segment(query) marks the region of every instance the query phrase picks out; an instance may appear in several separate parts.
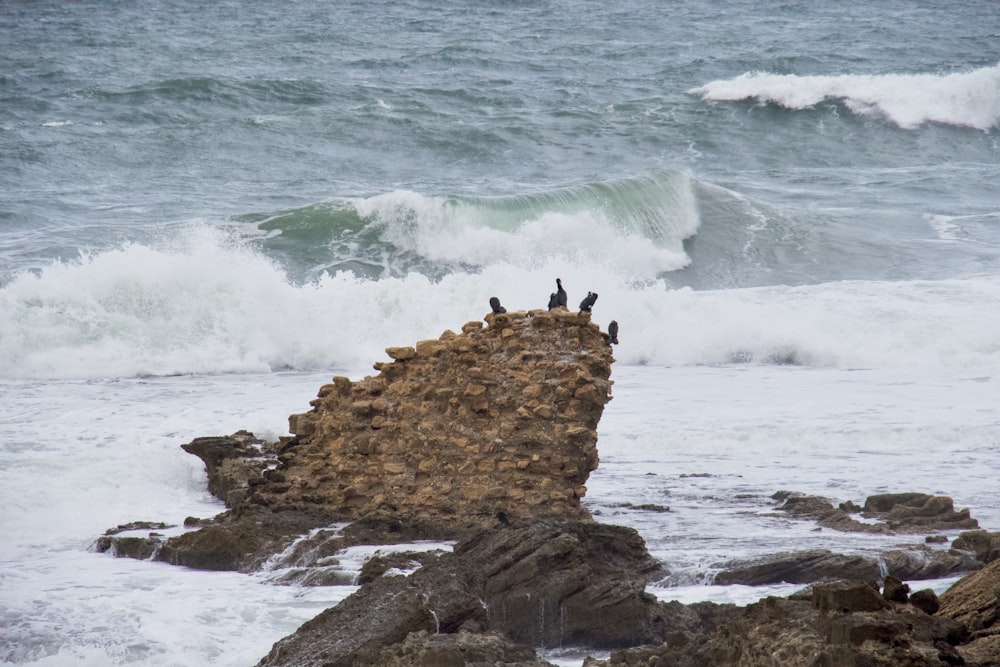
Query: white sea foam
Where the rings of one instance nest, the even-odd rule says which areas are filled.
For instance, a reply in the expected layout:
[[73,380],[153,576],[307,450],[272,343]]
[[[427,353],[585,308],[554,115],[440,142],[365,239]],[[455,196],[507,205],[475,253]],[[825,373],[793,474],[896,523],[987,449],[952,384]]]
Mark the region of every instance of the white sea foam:
[[840,282],[809,286],[710,291],[668,290],[660,280],[632,281],[615,266],[557,257],[530,268],[498,260],[473,273],[453,273],[435,282],[419,274],[369,281],[344,271],[300,286],[291,282],[280,267],[248,248],[231,244],[214,232],[189,234],[183,246],[159,249],[137,244],[50,265],[38,274],[22,273],[0,290],[0,377],[40,378],[59,377],[98,378],[363,366],[383,357],[384,347],[433,338],[465,321],[482,319],[491,295],[513,310],[545,307],[558,275],[569,289],[571,308],[590,290],[600,295],[592,316],[603,328],[613,318],[622,326],[617,356],[622,363],[687,365],[738,362],[781,363],[848,368],[926,366],[991,369],[1000,366],[1000,349],[993,333],[1000,328],[999,315],[981,305],[1000,299],[1000,280],[993,278],[913,282]]
[[995,127],[1000,123],[1000,65],[965,72],[946,74],[907,74],[808,76],[762,72],[748,72],[732,79],[714,81],[688,91],[707,100],[724,101],[755,99],[798,110],[812,107],[826,99],[841,99],[853,112],[861,114],[879,113],[902,128],[914,128],[927,122],[964,126],[985,130]]
[[[98,381],[1,381],[0,400],[7,418],[0,422],[0,531],[6,537],[0,544],[0,660],[39,665],[252,665],[282,636],[355,590],[351,586],[303,587],[271,584],[273,574],[204,573],[155,563],[115,559],[86,550],[93,539],[109,527],[135,519],[178,522],[188,515],[209,516],[224,508],[207,494],[201,462],[178,448],[193,437],[231,432],[243,426],[269,438],[285,432],[287,414],[304,410],[328,373],[268,373]],[[645,367],[614,365],[614,396],[599,425],[600,468],[591,475],[585,502],[603,522],[634,526],[673,574],[649,590],[662,599],[747,603],[762,595],[788,592],[791,587],[721,587],[704,585],[725,561],[784,550],[819,548],[873,554],[911,539],[813,530],[814,524],[778,514],[769,496],[782,488],[858,502],[873,492],[921,491],[951,495],[990,531],[1000,526],[994,483],[1000,473],[995,450],[1000,383],[993,374],[943,369],[839,370],[781,366]],[[374,549],[361,547],[344,552],[345,563],[356,568]],[[650,503],[671,507],[669,512],[653,512],[635,507]],[[356,378],[364,368],[344,371]]]

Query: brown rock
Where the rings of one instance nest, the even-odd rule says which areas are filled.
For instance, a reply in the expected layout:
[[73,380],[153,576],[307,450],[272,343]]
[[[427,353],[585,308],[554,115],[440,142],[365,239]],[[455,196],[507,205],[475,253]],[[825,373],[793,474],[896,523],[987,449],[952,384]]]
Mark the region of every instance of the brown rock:
[[885,599],[892,602],[907,603],[909,594],[910,587],[899,579],[892,576],[887,576],[884,581],[882,594]]
[[879,593],[874,585],[862,582],[838,582],[830,584],[815,585],[812,590],[812,603],[814,608],[821,612],[861,612],[878,611],[889,607],[888,603]]
[[579,519],[590,517],[580,503],[589,474],[597,465],[596,426],[610,396],[612,352],[588,314],[530,311],[486,315],[486,328],[479,321],[465,324],[460,335],[448,331],[436,341],[422,341],[415,347],[390,347],[386,353],[396,361],[377,364],[381,374],[352,383],[340,377],[322,388],[310,412],[291,416],[288,424],[295,437],[283,447],[279,467],[253,486],[250,501],[274,510],[319,511],[333,520],[353,520],[363,517],[391,517],[410,522],[437,523],[458,531],[496,525],[500,515],[510,520],[551,516]]
[[940,602],[936,593],[931,589],[922,589],[913,593],[909,598],[910,604],[930,615],[936,614],[940,607]]
[[981,570],[965,577],[957,582],[940,596],[941,606],[937,615],[948,617],[964,623],[972,633],[995,628],[1000,620],[1000,560],[995,560]]

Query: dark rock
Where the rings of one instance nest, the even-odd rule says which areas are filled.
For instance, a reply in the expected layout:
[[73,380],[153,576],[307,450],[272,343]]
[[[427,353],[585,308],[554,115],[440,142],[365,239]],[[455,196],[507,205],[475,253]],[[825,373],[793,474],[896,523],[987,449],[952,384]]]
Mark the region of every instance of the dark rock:
[[495,633],[475,633],[462,630],[454,634],[431,634],[425,631],[411,633],[403,642],[384,649],[374,656],[371,663],[380,667],[411,667],[415,666],[440,667],[462,667],[468,665],[478,665],[494,667],[552,667],[550,663],[540,660],[532,648],[515,644]]
[[837,508],[828,499],[816,496],[808,496],[782,490],[771,497],[783,502],[779,509],[799,518],[809,518],[818,522],[820,526],[844,532],[880,533],[884,534],[924,532],[930,530],[955,530],[978,527],[978,522],[970,517],[967,509],[955,511],[950,497],[918,493],[880,494],[871,496],[867,499],[862,512],[863,517],[877,522],[855,520],[850,514],[858,509],[854,502],[847,501]]
[[490,609],[490,627],[521,643],[549,646],[576,644],[604,647],[635,645],[656,639],[655,599],[644,592],[646,581],[662,577],[663,569],[647,552],[642,539],[634,529],[582,522],[551,522],[536,522],[528,527],[490,532],[456,546],[455,556],[483,578],[483,596]]
[[245,511],[220,514],[210,525],[166,540],[156,555],[156,559],[167,563],[205,570],[220,570],[253,571],[274,554],[279,553],[289,546],[298,536],[326,523],[323,517],[291,512],[275,513],[259,508],[247,507]]
[[884,581],[882,594],[885,599],[892,602],[907,603],[910,590],[910,586],[897,578],[892,576],[887,576]]
[[107,553],[116,557],[126,557],[141,560],[147,560],[154,556],[164,541],[157,536],[145,537],[100,536],[94,543],[94,550],[99,553]]
[[357,578],[357,584],[365,584],[385,575],[391,569],[407,570],[418,568],[439,557],[444,552],[438,551],[429,552],[397,552],[384,555],[378,555],[370,559],[363,565]]
[[922,589],[913,593],[909,598],[910,604],[928,614],[932,615],[936,614],[940,607],[940,602],[936,593],[931,589]]
[[932,549],[924,545],[918,545],[905,550],[899,549],[882,553],[882,559],[887,571],[891,576],[907,580],[917,580],[941,578],[960,573],[972,572],[981,568],[982,564],[969,554],[956,550],[948,550]]
[[303,625],[296,633],[276,643],[261,665],[364,665],[375,654],[417,632],[450,634],[469,626],[501,634],[517,644],[554,646],[574,643],[599,647],[626,646],[661,640],[665,622],[657,602],[643,591],[646,578],[658,576],[659,570],[635,530],[586,522],[565,522],[555,520],[482,532],[457,545],[453,553],[443,555],[408,577],[377,578],[338,605]]
[[762,585],[779,583],[804,584],[825,580],[842,579],[850,579],[863,581],[874,580],[880,578],[880,568],[877,562],[870,558],[856,555],[850,556],[835,554],[827,550],[810,550],[801,552],[776,554],[746,563],[737,563],[729,564],[728,569],[715,575],[714,583],[718,585],[740,584],[747,585]]
[[129,523],[120,525],[114,528],[107,530],[103,535],[110,536],[119,535],[120,533],[141,530],[163,530],[172,528],[176,526],[160,522],[142,521],[134,521]]
[[952,543],[953,549],[971,552],[975,554],[975,558],[983,563],[989,563],[1000,558],[1000,533],[980,530],[962,532]]
[[201,458],[205,465],[208,478],[208,488],[211,493],[225,503],[227,507],[233,508],[245,500],[252,482],[260,480],[263,473],[278,463],[272,445],[255,437],[251,432],[239,431],[229,436],[197,438],[189,443],[180,445],[185,451]]
[[945,496],[936,496],[920,493],[896,493],[870,496],[866,502],[863,513],[864,517],[882,519],[896,532],[922,532],[929,529],[950,530],[978,528],[978,521],[970,517],[968,508],[955,512],[952,498]]
[[878,611],[889,607],[888,603],[873,584],[853,581],[847,582],[843,581],[829,584],[824,584],[813,586],[812,593],[812,606],[820,612],[863,612]]

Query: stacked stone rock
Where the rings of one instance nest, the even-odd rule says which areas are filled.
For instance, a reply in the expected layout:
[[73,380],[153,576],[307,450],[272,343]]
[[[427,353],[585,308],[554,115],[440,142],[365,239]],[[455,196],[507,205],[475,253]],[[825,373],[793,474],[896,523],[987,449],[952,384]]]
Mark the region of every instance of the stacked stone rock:
[[281,448],[279,469],[268,472],[254,490],[252,500],[275,509],[318,509],[336,518],[389,517],[410,522],[438,524],[445,520],[468,526],[543,517],[590,518],[580,502],[588,475],[598,464],[596,427],[610,395],[611,348],[588,313],[572,313],[560,309],[492,314],[463,326],[461,335],[447,330],[437,339],[385,350],[394,361],[374,364],[379,373],[356,382],[340,376],[321,388],[310,412],[289,417],[292,439]]

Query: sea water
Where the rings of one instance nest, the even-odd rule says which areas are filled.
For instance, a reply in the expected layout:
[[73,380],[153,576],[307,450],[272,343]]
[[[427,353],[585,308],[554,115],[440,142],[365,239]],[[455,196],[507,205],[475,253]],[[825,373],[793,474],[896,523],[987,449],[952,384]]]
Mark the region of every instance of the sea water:
[[[390,345],[409,345],[482,318],[493,295],[509,309],[544,308],[560,276],[574,304],[594,290],[596,323],[620,322],[613,393],[599,426],[600,467],[590,476],[585,504],[599,520],[635,527],[670,573],[648,589],[660,598],[745,603],[795,587],[712,586],[712,576],[732,560],[813,547],[869,555],[922,539],[836,533],[776,512],[775,491],[794,491],[859,502],[872,493],[914,491],[950,495],[989,530],[1000,530],[1000,416],[1000,9],[995,2],[776,3],[516,2],[285,3],[173,3],[0,3],[0,502],[0,661],[45,665],[252,665],[278,640],[355,588],[281,586],[279,573],[208,573],[96,554],[92,542],[107,529],[137,519],[173,524],[223,511],[205,487],[203,466],[178,446],[196,437],[246,429],[276,439],[332,374],[362,378]],[[547,654],[548,658],[579,665],[579,653]]]

